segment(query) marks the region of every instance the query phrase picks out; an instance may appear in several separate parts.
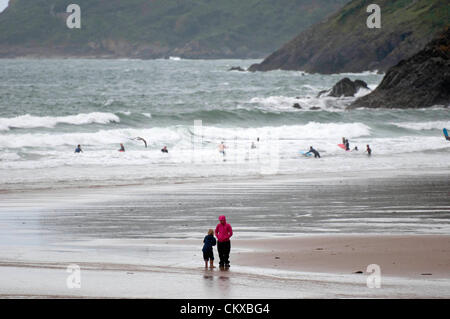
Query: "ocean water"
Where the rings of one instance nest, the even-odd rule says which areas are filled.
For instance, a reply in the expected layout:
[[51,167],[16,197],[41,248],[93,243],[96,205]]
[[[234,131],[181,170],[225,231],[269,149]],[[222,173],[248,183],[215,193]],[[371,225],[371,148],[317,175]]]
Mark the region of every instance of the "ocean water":
[[[355,98],[316,97],[319,91],[328,89],[345,76],[366,81],[371,89],[376,88],[384,75],[374,73],[322,75],[299,72],[277,71],[262,73],[227,71],[231,66],[249,67],[255,60],[187,60],[174,58],[166,60],[34,60],[30,59],[0,60],[0,191],[156,183],[197,179],[222,179],[247,176],[309,174],[324,176],[329,173],[377,171],[384,172],[405,169],[412,171],[449,171],[450,143],[443,138],[442,129],[450,126],[450,114],[448,106],[411,110],[344,110]],[[345,152],[337,146],[343,137],[349,138],[351,148],[357,146],[359,151]],[[321,154],[321,160],[303,156],[298,152],[307,150],[313,145]],[[223,141],[227,147],[225,157],[218,152],[218,145]],[[363,152],[369,143],[373,153],[370,158]],[[84,153],[74,154],[76,144],[81,144]],[[143,137],[149,143],[147,148],[136,137]],[[162,154],[160,149],[166,144],[169,154]],[[126,152],[118,152],[120,142],[124,144]],[[303,109],[292,108],[293,103],[299,103]],[[369,90],[361,90],[356,96],[367,94]]]

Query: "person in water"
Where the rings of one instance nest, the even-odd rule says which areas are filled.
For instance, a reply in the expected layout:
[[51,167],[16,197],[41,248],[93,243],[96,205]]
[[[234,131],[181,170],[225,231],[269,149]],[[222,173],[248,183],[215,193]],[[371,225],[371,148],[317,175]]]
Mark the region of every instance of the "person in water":
[[349,141],[347,138],[345,142],[346,151],[349,151],[350,150]]
[[77,145],[76,150],[75,148],[75,153],[82,153],[83,152],[80,145]]
[[117,151],[121,152],[125,152],[125,149],[123,144],[121,142],[120,147],[121,148]]
[[309,154],[309,153],[313,153],[315,157],[316,158],[320,158],[320,153],[311,146],[310,147],[310,148],[309,152],[308,151],[305,155]]
[[225,149],[226,147],[223,141],[222,141],[220,145],[219,146],[219,151],[224,157],[225,155]]
[[161,150],[162,153],[168,153],[168,151],[167,146],[164,146]]
[[366,148],[367,146],[366,151],[370,157],[372,151],[369,145],[366,146]]
[[209,229],[208,233],[204,238],[203,242],[204,244],[202,250],[203,254],[203,258],[205,262],[205,268],[208,268],[208,260],[210,263],[210,268],[215,268],[213,264],[214,260],[213,246],[217,245],[216,244],[216,240],[214,237],[214,231],[213,229]]
[[230,238],[232,237],[233,233],[231,225],[226,222],[226,217],[223,215],[219,217],[219,223],[216,227],[215,231],[215,235],[218,241],[217,246],[220,261],[219,262],[219,267],[223,268],[224,267],[228,268],[230,265],[229,256],[231,248]]
[[353,151],[358,151],[358,147],[356,145],[355,148],[354,147]]

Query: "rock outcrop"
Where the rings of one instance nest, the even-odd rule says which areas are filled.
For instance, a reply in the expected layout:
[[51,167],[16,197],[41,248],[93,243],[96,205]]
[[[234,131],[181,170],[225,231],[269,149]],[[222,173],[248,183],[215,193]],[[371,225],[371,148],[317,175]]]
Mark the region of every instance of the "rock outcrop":
[[390,68],[377,88],[371,93],[358,99],[347,108],[351,109],[360,107],[375,108],[419,108],[428,107],[436,105],[443,105],[448,106],[450,103],[450,27],[447,26],[443,32],[428,44],[425,48],[409,58],[401,61],[395,66]]
[[354,96],[361,88],[368,89],[367,83],[361,80],[357,80],[353,81],[348,78],[344,78],[335,84],[331,90],[319,92],[318,98],[319,97],[321,96],[325,93],[330,92],[325,96],[339,97],[343,97],[341,96],[347,97]]

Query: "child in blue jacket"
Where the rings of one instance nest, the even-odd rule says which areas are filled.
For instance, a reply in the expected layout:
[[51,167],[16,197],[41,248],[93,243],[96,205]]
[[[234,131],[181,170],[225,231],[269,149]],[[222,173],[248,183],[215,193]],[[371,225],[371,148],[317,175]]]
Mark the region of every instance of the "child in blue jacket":
[[216,268],[213,264],[214,259],[213,248],[216,244],[216,240],[214,237],[214,230],[209,228],[208,235],[204,237],[203,243],[204,243],[202,251],[203,251],[203,256],[205,263],[205,268],[209,267],[208,266],[208,261],[210,261],[210,268]]

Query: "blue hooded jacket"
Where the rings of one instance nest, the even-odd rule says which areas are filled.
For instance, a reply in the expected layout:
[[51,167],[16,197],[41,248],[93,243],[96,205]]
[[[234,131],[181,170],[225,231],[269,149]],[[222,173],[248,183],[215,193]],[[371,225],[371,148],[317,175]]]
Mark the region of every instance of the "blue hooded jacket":
[[213,246],[217,245],[216,244],[216,240],[213,235],[206,235],[204,239],[204,245],[202,251],[205,252],[212,250]]

